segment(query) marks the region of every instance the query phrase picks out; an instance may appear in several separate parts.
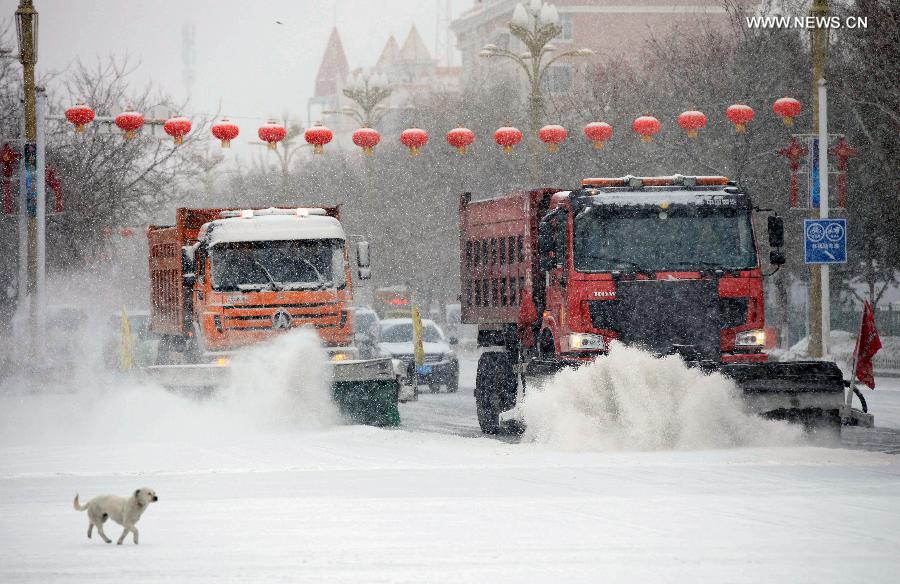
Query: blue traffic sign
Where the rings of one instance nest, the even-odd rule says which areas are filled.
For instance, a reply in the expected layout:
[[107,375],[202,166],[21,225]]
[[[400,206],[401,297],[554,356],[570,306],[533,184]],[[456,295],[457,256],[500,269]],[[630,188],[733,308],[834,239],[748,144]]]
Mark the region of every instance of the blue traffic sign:
[[829,264],[846,263],[847,259],[846,243],[847,239],[847,226],[846,219],[841,218],[837,219],[804,219],[805,264]]

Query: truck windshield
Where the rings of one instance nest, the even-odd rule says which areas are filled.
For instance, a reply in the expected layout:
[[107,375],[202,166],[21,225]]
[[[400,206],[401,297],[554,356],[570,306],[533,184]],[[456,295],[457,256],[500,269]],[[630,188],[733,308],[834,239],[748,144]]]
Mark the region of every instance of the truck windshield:
[[212,289],[219,291],[286,290],[341,288],[345,286],[344,255],[344,242],[340,240],[305,240],[294,241],[237,242],[218,244],[210,248],[211,279]]
[[755,267],[757,263],[749,213],[744,209],[671,208],[667,209],[630,209],[624,212],[601,210],[596,207],[577,216],[574,223],[574,265],[576,270],[583,272],[622,271],[660,271],[672,269],[695,269],[722,268],[743,269]]

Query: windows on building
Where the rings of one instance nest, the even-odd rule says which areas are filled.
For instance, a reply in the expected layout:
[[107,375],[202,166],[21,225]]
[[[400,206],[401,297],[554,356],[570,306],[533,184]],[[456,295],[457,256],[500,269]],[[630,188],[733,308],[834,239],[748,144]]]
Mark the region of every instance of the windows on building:
[[562,29],[561,33],[553,40],[564,42],[571,42],[573,39],[573,20],[571,14],[559,14],[559,24]]

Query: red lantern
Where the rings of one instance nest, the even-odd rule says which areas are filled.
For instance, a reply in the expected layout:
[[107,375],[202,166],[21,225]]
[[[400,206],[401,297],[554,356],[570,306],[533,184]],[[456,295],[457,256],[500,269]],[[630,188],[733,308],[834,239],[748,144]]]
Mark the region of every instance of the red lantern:
[[191,121],[184,117],[179,116],[168,119],[163,126],[164,131],[169,135],[173,137],[173,141],[175,145],[179,145],[183,143],[184,136],[190,132],[192,126]]
[[144,125],[144,118],[140,113],[132,111],[127,111],[116,116],[115,121],[116,125],[125,133],[125,139],[133,139],[136,135],[137,131]]
[[683,112],[679,115],[677,121],[680,127],[686,131],[689,138],[694,139],[698,137],[699,131],[702,128],[707,124],[707,116],[699,111],[691,110]]
[[362,148],[364,154],[368,155],[372,155],[375,147],[380,141],[380,135],[378,131],[374,129],[365,127],[356,130],[351,137],[354,144]]
[[113,232],[112,228],[108,227],[104,227],[100,229],[100,234],[103,238],[107,238],[111,237]]
[[317,123],[316,125],[307,129],[304,135],[306,142],[314,146],[314,153],[318,154],[322,154],[324,150],[324,145],[330,142],[333,137],[332,131],[326,127],[321,125],[321,123]]
[[239,135],[239,127],[235,124],[229,121],[228,118],[223,118],[221,121],[213,125],[211,129],[213,136],[221,141],[221,148],[230,148],[230,142]]
[[522,140],[523,136],[521,131],[514,127],[501,127],[494,132],[494,141],[503,148],[504,152],[508,154],[512,152],[513,147],[519,143]]
[[539,139],[548,145],[548,151],[555,152],[559,150],[559,144],[567,138],[567,132],[564,127],[557,125],[546,125],[539,130]]
[[613,131],[612,126],[604,122],[594,122],[587,124],[584,128],[584,133],[588,139],[592,141],[596,149],[602,149],[607,141],[611,138]]
[[782,117],[785,126],[793,126],[793,118],[799,115],[802,109],[801,103],[796,99],[789,97],[782,97],[774,102],[773,107],[773,111],[778,115]]
[[120,229],[120,235],[125,238],[129,238],[134,236],[136,231],[132,228],[128,227],[125,227]]
[[91,122],[95,116],[95,112],[89,107],[83,103],[79,102],[76,105],[66,110],[65,115],[68,121],[74,125],[76,133],[82,133],[85,129],[85,125]]
[[468,146],[469,146],[475,141],[475,134],[470,129],[463,127],[458,127],[449,131],[446,136],[447,143],[458,150],[456,151],[461,155],[465,155]]
[[640,135],[643,142],[650,142],[653,136],[659,132],[660,128],[660,123],[658,119],[650,115],[644,115],[635,119],[632,125],[633,130]]
[[728,107],[726,111],[726,115],[730,121],[734,124],[737,133],[746,133],[746,125],[754,118],[755,114],[754,110],[749,106],[742,104],[736,104]]
[[428,140],[428,135],[426,131],[418,128],[411,128],[403,131],[400,135],[400,142],[409,148],[411,155],[416,156],[419,154],[419,149],[425,146]]
[[281,125],[273,121],[269,121],[258,129],[258,135],[261,140],[267,143],[267,147],[272,150],[276,149],[277,143],[283,141],[286,136],[286,129]]

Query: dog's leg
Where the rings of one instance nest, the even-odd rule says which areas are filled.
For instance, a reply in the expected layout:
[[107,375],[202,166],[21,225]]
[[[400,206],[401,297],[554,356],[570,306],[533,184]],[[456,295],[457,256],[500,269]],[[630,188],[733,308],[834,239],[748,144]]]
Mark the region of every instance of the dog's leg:
[[130,529],[133,535],[133,543],[138,545],[139,541],[139,534],[138,529],[133,524],[130,528]]
[[111,543],[111,539],[107,537],[103,529],[102,523],[96,525],[98,533],[107,544]]
[[90,540],[92,537],[92,532],[94,525],[92,524],[94,523],[89,521],[89,525],[87,533],[87,536]]
[[130,530],[127,526],[125,526],[121,535],[120,536],[117,541],[117,545],[121,545],[123,542],[126,535]]

